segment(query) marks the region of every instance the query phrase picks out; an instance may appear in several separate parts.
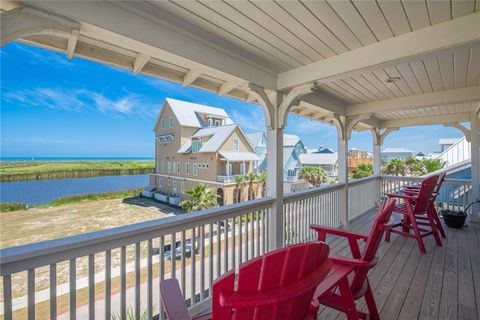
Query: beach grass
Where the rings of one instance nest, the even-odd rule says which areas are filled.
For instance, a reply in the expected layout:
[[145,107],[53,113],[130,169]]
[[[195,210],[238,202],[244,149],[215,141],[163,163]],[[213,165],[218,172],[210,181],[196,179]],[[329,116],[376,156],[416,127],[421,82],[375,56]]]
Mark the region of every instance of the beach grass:
[[145,174],[153,172],[155,164],[153,160],[139,161],[141,160],[124,160],[120,161],[64,161],[52,162],[22,161],[15,162],[11,161],[4,161],[0,162],[0,182],[58,179],[73,178],[79,178],[114,175],[122,175]]
[[21,210],[25,210],[29,207],[25,204],[21,203],[16,203],[13,202],[9,203],[0,203],[0,212],[11,212]]

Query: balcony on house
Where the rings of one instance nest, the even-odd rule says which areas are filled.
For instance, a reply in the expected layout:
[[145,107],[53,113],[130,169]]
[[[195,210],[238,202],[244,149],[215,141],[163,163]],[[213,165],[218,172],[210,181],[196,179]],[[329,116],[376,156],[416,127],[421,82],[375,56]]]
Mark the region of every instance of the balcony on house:
[[[191,315],[210,309],[212,282],[241,263],[277,248],[316,239],[309,226],[313,223],[334,228],[346,228],[366,235],[374,218],[374,211],[386,194],[420,182],[422,178],[381,176],[381,148],[387,135],[399,128],[438,124],[456,128],[464,134],[470,160],[461,160],[469,169],[468,179],[448,175],[437,198],[437,206],[461,211],[472,201],[480,198],[479,114],[480,104],[480,13],[477,6],[456,1],[446,2],[383,1],[367,2],[265,1],[251,2],[145,1],[118,2],[110,1],[3,1],[2,6],[2,45],[12,41],[19,41],[74,56],[116,66],[135,74],[144,74],[257,104],[263,112],[267,139],[267,197],[226,206],[65,238],[0,250],[0,273],[3,291],[1,313],[5,319],[78,319],[109,318],[117,312],[124,320],[129,309],[139,318],[141,313],[165,319],[159,294],[159,281],[169,278],[178,278]],[[469,211],[469,227],[461,230],[449,229],[442,248],[427,241],[427,254],[420,254],[414,240],[393,236],[392,241],[381,245],[377,265],[368,275],[383,319],[477,319],[480,314],[480,253],[478,249],[480,206],[474,204]],[[337,132],[337,183],[313,189],[283,194],[283,134],[288,125],[289,114],[333,125]],[[354,131],[369,131],[372,135],[374,176],[356,180],[348,179],[348,144]],[[251,160],[236,158],[223,154],[225,170],[216,171],[217,180],[232,181],[232,176],[245,173],[232,167]],[[333,253],[348,255],[346,241],[326,239]],[[321,308],[318,319],[337,318],[335,310]],[[213,119],[212,128],[221,124]],[[310,124],[301,130],[316,128]]]

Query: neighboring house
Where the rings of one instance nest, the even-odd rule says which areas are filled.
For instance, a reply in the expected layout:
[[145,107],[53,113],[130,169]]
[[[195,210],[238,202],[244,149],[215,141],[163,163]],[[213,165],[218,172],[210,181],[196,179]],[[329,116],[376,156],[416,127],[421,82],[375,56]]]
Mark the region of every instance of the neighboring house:
[[[262,159],[255,154],[255,149],[239,126],[235,124],[223,109],[167,98],[156,121],[154,128],[156,140],[156,164],[155,173],[150,175],[150,187],[155,189],[156,198],[161,200],[169,196],[169,203],[178,205],[179,201],[189,197],[185,192],[201,182],[216,191],[220,205],[241,201],[245,199],[241,192],[239,196],[235,187],[234,176],[243,175],[254,170],[254,162],[258,162]],[[256,185],[254,198],[261,194]]]
[[381,152],[381,161],[388,161],[396,158],[403,159],[410,157],[415,155],[415,152],[404,148],[387,148],[382,151]]
[[364,150],[359,150],[355,148],[351,148],[349,151],[348,160],[348,172],[351,173],[355,171],[360,164],[373,164],[373,158],[371,154]]
[[311,151],[310,153],[324,153],[331,154],[336,152],[334,151],[333,150],[329,148],[324,146],[320,146],[319,148]]
[[307,153],[299,155],[300,162],[302,166],[309,166],[322,168],[326,171],[327,179],[328,181],[332,181],[336,179],[338,175],[338,153]]
[[439,138],[440,152],[438,153],[441,153],[459,141],[462,138],[441,138],[440,140]]
[[[284,191],[289,192],[305,188],[305,185],[304,181],[299,181],[298,177],[300,172],[301,166],[299,159],[299,155],[306,153],[307,149],[301,140],[297,135],[287,134],[283,134],[283,157],[284,179]],[[266,170],[267,166],[266,153],[267,155],[267,138],[264,132],[256,132],[254,133],[248,133],[247,136],[255,148],[257,154],[262,160],[259,164],[259,170],[262,171]]]

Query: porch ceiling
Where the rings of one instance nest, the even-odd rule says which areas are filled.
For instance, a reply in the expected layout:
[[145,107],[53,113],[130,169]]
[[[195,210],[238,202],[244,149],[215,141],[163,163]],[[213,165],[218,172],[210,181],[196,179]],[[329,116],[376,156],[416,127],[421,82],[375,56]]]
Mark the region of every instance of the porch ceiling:
[[302,102],[290,112],[310,119],[329,122],[333,113],[348,116],[369,115],[370,119],[359,123],[355,129],[360,130],[374,126],[387,127],[417,119],[416,124],[442,123],[447,115],[455,115],[459,119],[480,106],[480,1],[200,1],[178,1],[84,2],[31,0],[27,1],[2,1],[1,10],[5,12],[26,4],[80,23],[79,31],[68,34],[46,32],[24,35],[20,41],[54,50],[121,67],[130,70],[135,74],[142,73],[249,101],[256,102],[248,89],[249,82],[266,88],[286,91],[293,86],[311,82],[317,84],[314,92],[301,98]]

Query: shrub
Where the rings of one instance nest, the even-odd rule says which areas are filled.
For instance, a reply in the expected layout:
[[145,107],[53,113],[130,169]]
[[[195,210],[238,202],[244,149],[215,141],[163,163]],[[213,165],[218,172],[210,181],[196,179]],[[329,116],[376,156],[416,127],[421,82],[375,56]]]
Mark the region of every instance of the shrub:
[[20,203],[0,203],[0,212],[9,212],[28,209],[28,207],[26,204]]

